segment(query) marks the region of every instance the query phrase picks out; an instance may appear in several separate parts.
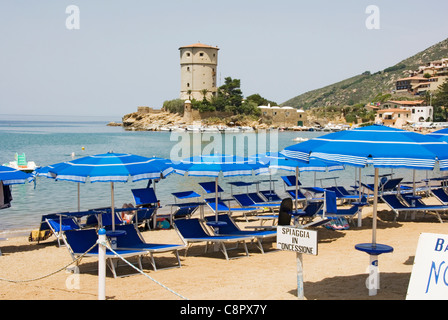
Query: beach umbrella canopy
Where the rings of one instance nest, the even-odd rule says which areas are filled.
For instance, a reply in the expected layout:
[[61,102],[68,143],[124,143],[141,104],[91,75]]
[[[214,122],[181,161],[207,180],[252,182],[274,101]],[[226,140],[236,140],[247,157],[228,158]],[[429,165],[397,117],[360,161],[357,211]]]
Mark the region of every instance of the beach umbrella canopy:
[[269,152],[262,154],[257,154],[248,158],[261,163],[267,165],[269,169],[278,169],[288,171],[294,171],[296,175],[296,195],[295,203],[297,208],[298,200],[298,178],[300,172],[323,172],[330,171],[343,170],[344,166],[340,164],[336,163],[331,163],[323,161],[316,159],[311,159],[308,162],[296,160],[289,158],[278,152]]
[[[249,176],[254,173],[259,174],[267,171],[266,166],[262,164],[246,158],[233,155],[219,154],[215,154],[213,155],[202,155],[190,157],[182,160],[178,163],[174,165],[175,172],[181,175],[188,173],[189,176],[196,176],[215,177],[215,194],[216,208],[218,208],[218,178],[220,173],[222,173],[224,177],[241,176]],[[216,217],[216,221],[218,221],[218,213],[216,209],[215,213]]]
[[314,158],[326,161],[333,161],[362,168],[371,163],[375,169],[374,194],[372,233],[372,242],[369,247],[374,249],[383,245],[377,244],[376,239],[379,168],[405,168],[419,170],[433,170],[437,160],[441,170],[448,170],[448,144],[430,137],[414,132],[383,126],[374,125],[352,130],[343,131],[332,133],[319,137],[285,148],[281,153],[288,157],[305,161]]
[[444,129],[438,130],[431,133],[427,134],[427,136],[435,138],[442,141],[448,142],[448,128],[446,128]]
[[32,176],[29,174],[19,170],[6,166],[0,166],[0,181],[2,181],[4,185],[22,184],[30,180]]
[[[125,153],[110,153],[88,156],[65,162],[49,166],[46,176],[58,180],[63,180],[84,183],[88,180],[92,183],[95,182],[111,182],[111,203],[113,230],[115,230],[114,191],[114,182],[138,181],[142,180],[164,178],[173,172],[172,163],[167,159],[153,157],[151,158]],[[45,170],[42,170],[42,174],[45,174]]]

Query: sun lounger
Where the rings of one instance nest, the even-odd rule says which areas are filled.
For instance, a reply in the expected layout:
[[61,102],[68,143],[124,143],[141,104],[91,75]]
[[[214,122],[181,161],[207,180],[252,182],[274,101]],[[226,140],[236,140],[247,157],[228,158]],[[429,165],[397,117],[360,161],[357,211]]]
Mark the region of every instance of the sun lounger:
[[[98,236],[95,229],[82,229],[80,230],[76,230],[68,231],[64,234],[68,248],[73,260],[75,260],[84,255],[98,257],[98,243],[97,245]],[[136,257],[138,260],[138,265],[140,269],[142,269],[141,258],[143,255],[147,254],[147,250],[132,250],[116,249],[115,252],[124,258]],[[118,260],[122,260],[110,250],[106,250],[106,257],[109,267],[113,274],[114,278],[118,278],[116,270],[118,266]],[[131,275],[127,274],[126,275],[122,275],[119,277]],[[77,261],[78,266],[80,261]],[[87,252],[90,248],[91,250]]]
[[445,209],[437,208],[432,208],[433,210],[430,209],[431,206],[423,207],[411,207],[407,204],[402,202],[403,201],[398,198],[398,194],[387,194],[381,196],[382,200],[390,207],[395,214],[395,220],[397,219],[400,213],[404,213],[406,214],[405,218],[406,218],[408,213],[426,212],[429,211],[435,212],[438,217],[439,221],[442,222],[442,221],[439,214],[438,215],[438,211],[442,210],[443,211]]
[[[390,193],[397,192],[399,186],[403,178],[395,178],[391,179],[383,178],[380,183],[378,187],[379,193]],[[361,183],[362,186],[373,192],[374,190],[374,184],[365,184]]]
[[[285,184],[285,187],[295,187],[296,185],[296,176],[283,176],[281,177]],[[298,182],[298,186],[302,185],[299,180]]]
[[47,218],[46,221],[48,224],[53,233],[56,236],[58,243],[59,248],[61,245],[61,240],[64,241],[63,234],[66,231],[75,230],[79,230],[80,226],[77,221],[73,218],[61,217],[57,217],[59,218]]
[[325,189],[331,191],[335,192],[337,200],[345,200],[354,201],[359,200],[359,196],[357,195],[353,195],[348,193],[345,188],[342,188],[338,186],[332,186],[334,187],[329,187]]
[[136,212],[141,216],[137,216],[138,223],[145,223],[150,230],[151,221],[153,221],[153,228],[157,227],[156,226],[157,219],[153,218],[157,215],[157,210],[160,206],[154,190],[153,188],[141,188],[137,189],[132,189],[131,191],[133,195],[136,207],[139,208],[153,208],[153,211],[141,212]]
[[221,235],[217,236],[206,233],[200,221],[195,218],[190,219],[178,219],[174,221],[175,228],[182,239],[186,245],[188,245],[185,255],[187,255],[188,249],[193,243],[206,242],[205,251],[206,253],[208,248],[208,243],[212,243],[216,244],[220,246],[222,252],[227,260],[242,257],[238,256],[231,258],[229,257],[225,243],[241,243],[243,246],[245,252],[245,256],[249,256],[247,248],[246,241],[250,240],[254,237],[250,236],[229,236]]
[[[202,187],[202,188],[206,194],[215,193],[216,191],[216,183],[214,182],[202,182],[198,184]],[[218,193],[220,193],[224,191],[218,184]]]
[[416,208],[419,211],[431,212],[435,213],[441,223],[443,223],[443,222],[439,213],[439,212],[443,211],[444,212],[448,211],[448,206],[446,205],[428,205],[423,202],[420,197],[414,197],[413,194],[401,194],[401,196],[405,204],[412,208]]
[[[278,218],[278,215],[272,214],[267,215],[265,214],[257,214],[259,209],[263,209],[267,208],[272,211],[280,208],[280,203],[269,203],[267,202],[257,203],[247,194],[240,194],[236,195],[233,195],[233,197],[241,207],[247,210],[251,210],[251,217],[258,219],[262,219],[262,221],[267,220],[274,220]],[[246,213],[243,213],[247,222],[248,220],[247,211]]]
[[[263,190],[265,191],[260,191],[260,194],[267,200],[265,201],[272,202],[281,202],[282,200],[282,198],[278,196],[279,195],[272,190]],[[255,199],[254,200],[255,202]]]
[[[245,236],[250,236],[254,237],[258,244],[258,247],[262,253],[265,253],[262,244],[262,239],[276,239],[276,230],[254,231],[244,231],[239,228],[231,217],[227,214],[220,214],[218,217],[218,221],[225,222],[225,226],[220,226],[219,231],[219,235]],[[215,216],[209,216],[205,218],[206,222],[215,221]]]
[[[143,250],[148,252],[153,270],[157,271],[155,260],[153,255],[156,253],[173,252],[177,258],[178,264],[176,267],[181,267],[181,264],[178,251],[185,248],[185,245],[171,244],[146,243],[137,228],[132,223],[127,225],[116,226],[116,230],[121,230],[126,232],[126,234],[122,236],[117,237],[117,248],[127,250]],[[160,269],[167,269],[173,267],[166,267]]]
[[354,216],[362,213],[360,209],[366,202],[366,198],[363,198],[363,201],[353,205],[349,208],[338,208],[336,201],[337,197],[335,192],[328,190],[325,193],[325,205],[324,209],[319,212],[319,214],[326,218],[330,218],[335,219],[341,218],[341,217],[349,219],[353,221]]
[[441,188],[430,189],[431,192],[442,204],[447,205],[448,205],[448,195],[445,191],[443,187],[439,187]]

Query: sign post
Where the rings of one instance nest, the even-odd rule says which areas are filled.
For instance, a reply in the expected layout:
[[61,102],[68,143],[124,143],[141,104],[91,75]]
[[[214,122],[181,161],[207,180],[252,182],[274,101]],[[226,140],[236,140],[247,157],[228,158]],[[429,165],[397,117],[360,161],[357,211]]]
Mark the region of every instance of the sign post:
[[305,229],[297,227],[285,226],[277,226],[277,248],[283,250],[296,252],[297,268],[297,291],[298,299],[302,300],[304,299],[303,280],[303,259],[302,254],[317,255],[318,250],[317,241],[317,231]]
[[422,233],[420,236],[415,256],[414,265],[412,271],[407,294],[407,300],[448,300],[448,235],[438,234]]

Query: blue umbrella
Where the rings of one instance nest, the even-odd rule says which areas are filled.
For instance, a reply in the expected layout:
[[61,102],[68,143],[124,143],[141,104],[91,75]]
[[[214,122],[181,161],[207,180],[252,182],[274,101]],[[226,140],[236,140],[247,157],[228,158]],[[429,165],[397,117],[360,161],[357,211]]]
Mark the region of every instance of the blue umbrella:
[[427,136],[435,138],[442,141],[448,142],[448,128],[446,128],[444,129],[438,130],[431,133],[427,134]]
[[[83,157],[78,159],[49,166],[46,176],[59,180],[70,181],[84,183],[88,180],[91,182],[111,182],[111,198],[112,222],[113,230],[115,230],[114,191],[114,182],[126,182],[130,180],[134,182],[147,179],[154,179],[163,178],[173,172],[172,164],[169,160],[161,158],[149,158],[136,155],[121,153],[108,153]],[[45,174],[44,168],[41,173]]]
[[264,154],[259,154],[249,157],[249,158],[259,162],[266,165],[270,168],[283,170],[290,171],[294,171],[296,174],[296,195],[295,204],[297,209],[298,201],[298,182],[299,172],[324,172],[328,170],[329,172],[339,170],[343,170],[344,166],[338,163],[332,163],[321,161],[322,160],[313,159],[308,162],[301,161],[288,158],[282,154],[278,152],[268,152]]
[[[174,165],[175,172],[181,175],[188,173],[189,176],[200,176],[215,177],[215,193],[216,209],[218,208],[218,178],[220,173],[222,173],[224,177],[239,176],[251,176],[253,173],[258,174],[267,171],[266,166],[249,159],[232,155],[214,154],[216,155],[203,155],[187,158],[180,161],[180,163]],[[215,211],[216,219],[216,223],[218,220],[218,214],[217,210]]]
[[379,168],[404,168],[420,170],[432,170],[438,160],[441,170],[448,170],[448,144],[427,136],[418,133],[382,126],[375,125],[357,129],[337,132],[319,137],[285,148],[281,153],[288,157],[307,161],[311,158],[337,162],[358,167],[364,167],[369,164],[373,165],[375,169],[374,194],[372,235],[372,243],[367,247],[374,249],[368,252],[374,252],[384,247],[376,242],[378,184]]
[[2,181],[4,185],[21,184],[25,183],[28,179],[29,181],[32,176],[31,175],[20,170],[5,166],[0,166],[0,181]]

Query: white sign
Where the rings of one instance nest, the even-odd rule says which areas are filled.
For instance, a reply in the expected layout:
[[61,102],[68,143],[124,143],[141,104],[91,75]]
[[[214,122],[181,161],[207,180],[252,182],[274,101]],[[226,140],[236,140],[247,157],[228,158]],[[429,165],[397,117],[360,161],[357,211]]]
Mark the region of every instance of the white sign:
[[409,284],[407,295],[407,300],[424,300],[429,299],[433,300],[438,299],[448,299],[448,235],[423,233],[420,236],[416,253],[412,272]]
[[294,227],[284,226],[277,226],[277,248],[282,250],[291,251],[304,254],[317,255],[318,250],[317,241],[317,231],[313,230],[302,229]]

